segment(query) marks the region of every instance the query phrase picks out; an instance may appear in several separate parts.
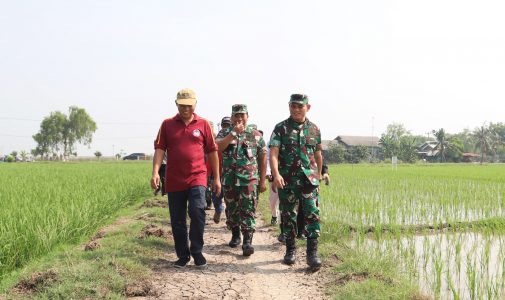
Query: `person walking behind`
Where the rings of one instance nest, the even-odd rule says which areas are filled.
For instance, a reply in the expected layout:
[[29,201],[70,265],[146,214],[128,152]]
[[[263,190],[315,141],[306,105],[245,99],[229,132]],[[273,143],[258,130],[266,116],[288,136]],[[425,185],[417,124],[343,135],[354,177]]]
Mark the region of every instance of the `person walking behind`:
[[158,173],[160,177],[160,181],[161,183],[158,187],[154,192],[154,196],[157,196],[160,191],[162,196],[165,196],[166,192],[165,191],[165,179],[166,161],[166,152],[163,157],[163,160]]
[[290,265],[295,263],[297,226],[297,216],[298,204],[300,203],[305,217],[304,232],[307,238],[307,263],[312,271],[318,270],[322,264],[318,254],[318,238],[320,234],[320,222],[319,209],[317,203],[319,181],[321,177],[322,158],[321,151],[321,134],[319,128],[305,116],[310,109],[308,96],[301,94],[293,94],[290,98],[289,105],[290,117],[276,125],[270,139],[269,145],[270,149],[270,165],[273,178],[273,189],[279,193],[279,206],[281,213],[281,233],[286,237],[286,252],[283,262]]
[[227,221],[227,226],[232,232],[232,237],[229,246],[233,248],[238,246],[241,242],[240,235],[241,230],[244,238],[242,248],[244,256],[251,256],[254,252],[254,248],[252,245],[253,234],[255,230],[255,219],[257,185],[259,185],[259,191],[263,193],[266,189],[266,145],[260,133],[251,127],[247,126],[248,116],[247,106],[244,104],[236,104],[232,106],[232,123],[234,126],[220,132],[217,138],[218,150],[223,152],[223,187],[224,197],[229,213]]
[[331,180],[329,174],[328,170],[328,166],[327,165],[323,163],[322,168],[322,180],[324,180],[325,184],[325,185],[329,185]]
[[[215,210],[213,218],[214,221],[217,225],[220,221],[222,212],[225,210],[223,203],[223,192],[222,190],[220,194],[218,194],[212,193],[212,200],[214,207]],[[221,128],[220,132],[227,129],[231,126],[231,121],[230,117],[223,117],[221,121]],[[222,152],[218,151],[219,163],[219,169],[222,174]]]
[[[206,265],[206,260],[202,253],[204,242],[203,238],[205,222],[205,193],[207,181],[204,156],[207,154],[214,174],[213,191],[219,195],[221,188],[217,148],[211,126],[207,120],[200,117],[194,113],[197,101],[194,91],[185,88],[177,93],[176,105],[179,113],[173,117],[163,121],[160,128],[154,145],[155,149],[151,186],[155,190],[160,184],[160,178],[158,173],[165,151],[167,155],[165,185],[168,196],[170,219],[176,252],[178,259],[173,265],[178,268],[186,267],[192,256],[197,267],[202,267]],[[189,245],[186,218],[190,214]]]

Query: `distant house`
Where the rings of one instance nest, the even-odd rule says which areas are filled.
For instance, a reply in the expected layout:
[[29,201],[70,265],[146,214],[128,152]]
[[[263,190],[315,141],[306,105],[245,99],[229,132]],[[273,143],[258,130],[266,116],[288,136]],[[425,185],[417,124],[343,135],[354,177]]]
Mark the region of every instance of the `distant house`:
[[322,140],[322,142],[321,144],[323,152],[328,150],[331,146],[338,145],[338,141],[334,140]]
[[339,145],[343,147],[343,148],[347,150],[357,146],[365,146],[371,149],[380,147],[378,143],[379,139],[378,137],[364,136],[338,136],[332,140],[322,140],[322,150],[327,151],[331,146],[335,145]]
[[437,146],[439,142],[433,141],[425,141],[418,149],[418,155],[420,159],[431,160],[435,159],[439,152],[439,150]]
[[333,140],[336,140],[338,144],[344,147],[345,149],[349,149],[353,147],[360,146],[365,146],[369,148],[371,150],[379,147],[379,138],[374,136],[349,136],[339,135]]
[[341,146],[346,150],[350,150],[354,147],[359,146],[363,146],[367,147],[372,157],[376,157],[379,152],[377,149],[380,147],[378,142],[380,138],[369,136],[337,136],[334,140],[322,140],[322,146],[323,156],[326,156],[326,152],[330,147],[335,146]]
[[479,161],[480,157],[480,155],[476,153],[473,153],[469,152],[467,153],[463,153],[462,162],[474,162]]

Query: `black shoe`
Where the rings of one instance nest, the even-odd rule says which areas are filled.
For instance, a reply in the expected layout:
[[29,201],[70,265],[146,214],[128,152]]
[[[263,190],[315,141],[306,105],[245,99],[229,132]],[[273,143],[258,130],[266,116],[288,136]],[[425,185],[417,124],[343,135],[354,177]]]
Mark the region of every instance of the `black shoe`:
[[254,248],[252,245],[253,232],[244,232],[243,235],[243,243],[242,248],[243,252],[243,256],[249,256],[253,254],[254,252]]
[[273,225],[273,226],[278,224],[277,217],[272,217],[271,220],[271,225]]
[[232,237],[228,245],[232,248],[236,248],[241,242],[240,232],[240,228],[238,227],[232,229]]
[[296,259],[296,247],[295,240],[293,239],[289,240],[286,240],[286,253],[283,259],[283,263],[288,265],[292,265],[295,263]]
[[307,254],[306,258],[307,264],[308,264],[311,271],[316,271],[320,269],[321,265],[321,260],[318,255],[318,240],[315,238],[311,238],[307,240]]
[[196,253],[198,254],[193,254],[193,258],[195,265],[195,266],[200,267],[205,267],[207,264],[206,258],[204,257],[202,253]]
[[282,234],[280,234],[277,239],[279,239],[277,240],[283,244],[285,244],[286,239],[284,235]]
[[220,222],[221,216],[221,212],[215,211],[213,218],[214,223],[217,224]]
[[177,268],[184,268],[190,260],[190,257],[181,257],[183,258],[179,258],[174,264],[174,267]]

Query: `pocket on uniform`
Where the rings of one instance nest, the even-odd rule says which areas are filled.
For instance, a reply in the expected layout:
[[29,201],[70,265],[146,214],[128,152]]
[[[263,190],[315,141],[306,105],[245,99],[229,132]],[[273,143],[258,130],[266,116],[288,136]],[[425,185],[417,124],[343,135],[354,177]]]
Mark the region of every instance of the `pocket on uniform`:
[[317,142],[315,138],[313,137],[311,137],[307,136],[306,139],[306,145],[314,147],[317,145]]

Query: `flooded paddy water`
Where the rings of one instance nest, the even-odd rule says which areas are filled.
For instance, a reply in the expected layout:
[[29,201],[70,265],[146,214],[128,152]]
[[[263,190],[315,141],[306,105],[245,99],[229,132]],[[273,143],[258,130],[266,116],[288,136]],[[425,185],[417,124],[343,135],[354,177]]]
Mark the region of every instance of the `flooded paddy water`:
[[384,165],[334,166],[330,170],[333,186],[321,186],[321,212],[323,223],[323,239],[350,240],[351,247],[375,257],[388,257],[398,261],[399,272],[405,273],[424,293],[438,299],[505,299],[505,205],[503,197],[505,193],[505,165],[432,165],[401,166],[395,171]]
[[401,264],[401,268],[410,276],[413,281],[418,283],[423,292],[436,298],[445,299],[503,299],[505,295],[505,235],[486,234],[471,232],[447,232],[435,234],[402,236],[398,238],[391,237],[377,240],[368,236],[364,238],[357,237],[352,243],[354,247],[379,255],[387,255],[392,256]]

